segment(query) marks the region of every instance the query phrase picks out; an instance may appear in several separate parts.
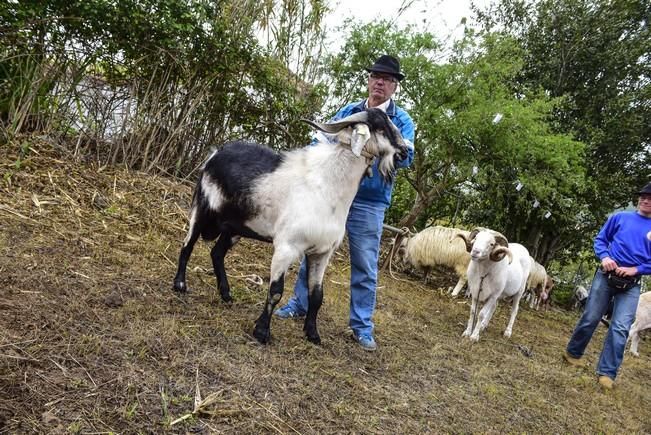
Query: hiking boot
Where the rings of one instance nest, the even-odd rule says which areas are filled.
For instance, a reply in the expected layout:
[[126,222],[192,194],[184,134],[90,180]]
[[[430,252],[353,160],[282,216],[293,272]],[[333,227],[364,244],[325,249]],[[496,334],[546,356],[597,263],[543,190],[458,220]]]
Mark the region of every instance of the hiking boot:
[[354,335],[355,339],[357,342],[362,348],[363,349],[367,351],[374,351],[377,349],[377,345],[372,335],[368,334],[362,334],[358,335]]
[[583,367],[584,365],[582,360],[581,362],[581,358],[576,358],[571,355],[566,351],[563,355],[563,359],[568,363],[573,366],[578,367]]
[[608,390],[612,390],[614,386],[614,381],[613,379],[609,377],[604,375],[600,375],[598,378],[598,382],[603,388]]
[[279,318],[284,319],[292,319],[290,318],[296,319],[300,318],[305,317],[305,314],[302,314],[298,312],[288,305],[283,306],[285,307],[280,308],[274,312],[274,315]]

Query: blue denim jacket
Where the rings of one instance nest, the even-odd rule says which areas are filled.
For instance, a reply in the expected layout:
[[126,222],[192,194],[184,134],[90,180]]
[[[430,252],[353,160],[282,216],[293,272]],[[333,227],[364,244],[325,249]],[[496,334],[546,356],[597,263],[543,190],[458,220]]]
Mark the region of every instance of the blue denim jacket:
[[[364,177],[361,182],[359,189],[354,201],[360,201],[368,203],[378,203],[382,204],[386,207],[390,206],[393,186],[393,182],[387,183],[381,177],[378,171],[377,162],[375,162],[372,169],[373,173],[373,177]],[[407,112],[395,104],[393,100],[390,100],[386,113],[394,124],[399,130],[408,148],[408,156],[403,160],[397,162],[397,168],[406,168],[410,166],[414,157],[414,135],[415,127],[413,121]],[[358,112],[365,110],[365,99],[360,102],[352,103],[347,105],[337,112],[331,121],[336,121]]]

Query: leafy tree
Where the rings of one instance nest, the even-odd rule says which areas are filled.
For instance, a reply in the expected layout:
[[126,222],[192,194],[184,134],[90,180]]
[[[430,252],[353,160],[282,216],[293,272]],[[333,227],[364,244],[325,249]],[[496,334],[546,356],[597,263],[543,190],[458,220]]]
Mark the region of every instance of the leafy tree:
[[[149,170],[160,169],[180,174],[191,171],[211,147],[235,136],[265,142],[276,148],[287,148],[306,142],[308,128],[295,121],[302,116],[309,116],[320,107],[323,88],[305,83],[302,76],[291,70],[284,51],[310,40],[318,41],[322,3],[316,0],[252,1],[159,0],[106,2],[102,0],[74,1],[49,0],[3,3],[0,7],[0,81],[0,117],[4,126],[13,125],[16,133],[22,127],[14,120],[33,116],[36,105],[23,103],[45,101],[45,115],[68,125],[54,127],[65,134],[80,134],[81,151],[96,151],[101,159]],[[280,28],[293,30],[267,47],[261,47],[258,37],[260,26],[275,22],[270,13],[278,3],[284,7]],[[106,124],[117,107],[126,114],[120,125],[107,129]],[[88,87],[90,80],[98,91],[92,97],[79,89]],[[98,103],[107,93],[121,102]],[[29,77],[15,72],[34,71]]]
[[[442,63],[440,48],[432,35],[413,33],[411,29],[394,30],[388,23],[376,23],[353,29],[341,53],[331,60],[339,78],[334,94],[343,97],[360,97],[365,93],[364,78],[359,72],[377,54],[385,51],[400,56],[407,78],[399,96],[417,124],[416,155],[412,169],[402,175],[397,184],[389,217],[400,226],[422,225],[441,220],[450,223],[456,213],[464,225],[482,225],[503,231],[508,237],[528,245],[532,253],[544,261],[562,247],[562,232],[576,232],[577,223],[582,217],[579,212],[588,208],[575,197],[584,189],[583,145],[567,135],[556,133],[549,122],[554,109],[563,102],[536,90],[518,89],[516,80],[522,69],[524,53],[513,39],[496,34],[486,35],[481,39],[471,32],[458,44],[452,57]],[[546,219],[543,213],[532,213],[532,205],[536,199],[554,210],[552,218]],[[514,189],[518,181],[528,188],[521,193]],[[455,210],[460,202],[464,210]]]
[[540,88],[554,97],[563,97],[563,103],[555,112],[553,125],[558,131],[572,132],[577,139],[587,144],[586,163],[589,180],[583,202],[590,204],[588,211],[593,231],[604,222],[606,214],[629,203],[632,193],[649,180],[651,163],[651,104],[651,42],[649,26],[651,3],[637,0],[606,1],[590,0],[503,0],[490,9],[479,14],[486,30],[499,29],[514,36],[524,50],[524,65],[518,80],[520,87],[532,89]]

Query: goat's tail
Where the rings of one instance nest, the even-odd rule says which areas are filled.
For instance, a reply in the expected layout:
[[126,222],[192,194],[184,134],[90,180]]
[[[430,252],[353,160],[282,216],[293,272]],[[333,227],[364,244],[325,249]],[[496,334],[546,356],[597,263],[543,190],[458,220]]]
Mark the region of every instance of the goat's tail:
[[193,195],[190,213],[190,217],[195,217],[191,223],[199,232],[203,240],[208,241],[216,240],[220,233],[217,216],[208,206],[205,200],[205,194],[202,190],[202,182],[203,172],[200,172]]

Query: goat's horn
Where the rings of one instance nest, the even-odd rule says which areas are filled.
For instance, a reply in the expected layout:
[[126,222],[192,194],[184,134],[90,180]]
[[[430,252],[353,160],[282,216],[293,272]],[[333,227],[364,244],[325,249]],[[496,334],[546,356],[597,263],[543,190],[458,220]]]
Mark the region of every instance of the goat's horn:
[[313,121],[305,119],[300,119],[305,122],[314,128],[323,131],[327,133],[334,134],[351,125],[368,121],[368,115],[366,111],[356,113],[349,116],[338,121],[330,123],[320,123]]
[[508,256],[509,258],[509,264],[511,264],[513,260],[513,256],[510,250],[506,247],[502,246],[498,246],[493,249],[489,256],[490,260],[495,261],[500,261],[505,257],[503,256]]
[[470,252],[472,248],[472,245],[470,240],[462,233],[458,233],[454,236],[461,238],[465,243],[467,252]]

